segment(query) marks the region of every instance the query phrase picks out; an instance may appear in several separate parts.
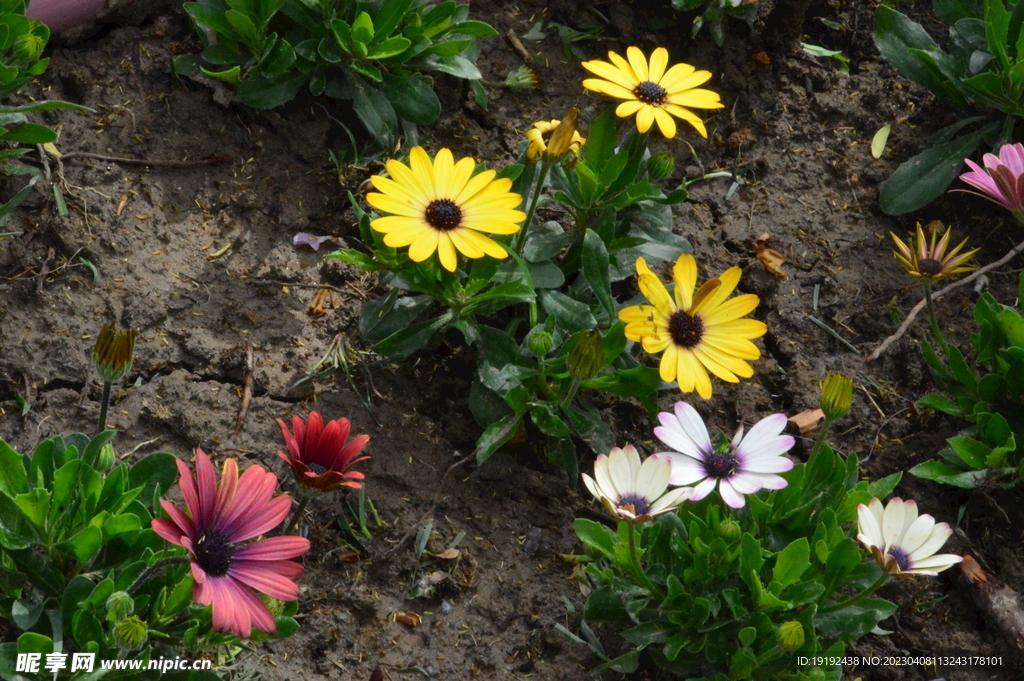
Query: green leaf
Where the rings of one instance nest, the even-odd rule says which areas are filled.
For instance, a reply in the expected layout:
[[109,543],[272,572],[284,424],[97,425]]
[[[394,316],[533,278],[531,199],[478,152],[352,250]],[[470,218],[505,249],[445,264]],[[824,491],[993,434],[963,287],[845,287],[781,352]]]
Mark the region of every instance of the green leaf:
[[895,488],[902,476],[902,470],[868,484],[868,490],[871,497],[882,499],[886,498]]
[[34,586],[42,592],[45,596],[60,597],[64,588],[64,579],[53,571],[47,560],[33,548],[7,549],[6,554],[10,556],[19,570],[28,576]]
[[[898,215],[920,209],[942,194],[962,170],[964,158],[969,157],[981,143],[984,137],[997,129],[997,123],[993,123],[976,132],[965,135],[952,141],[934,146],[900,165],[896,172],[883,184],[879,196],[880,205],[885,214]],[[886,9],[883,5],[878,11]]]
[[568,438],[572,433],[558,413],[559,409],[554,403],[543,401],[538,401],[532,405],[530,412],[531,420],[544,434],[554,437]]
[[97,527],[91,525],[84,528],[70,539],[57,545],[60,548],[71,552],[79,562],[86,563],[96,556],[103,543],[103,532]]
[[954,416],[963,416],[963,412],[957,403],[941,395],[933,394],[925,397],[917,401],[916,406],[926,408],[930,408]]
[[485,37],[498,35],[497,31],[487,23],[480,21],[465,21],[452,26],[449,32],[455,34],[468,35],[476,37]]
[[260,39],[257,35],[255,26],[250,18],[244,14],[233,9],[229,9],[224,13],[224,17],[242,38],[242,42],[254,51],[258,51],[260,46]]
[[810,566],[810,547],[806,536],[791,543],[777,555],[776,561],[769,586],[770,591],[777,596],[781,594],[785,588],[797,582],[803,574]]
[[591,405],[587,403],[579,406],[574,404],[563,408],[563,413],[568,417],[570,424],[577,435],[596,453],[608,453],[615,444],[614,437],[609,427],[602,418],[600,412]]
[[354,77],[352,81],[353,89],[353,108],[368,132],[375,137],[382,147],[387,147],[393,144],[397,134],[398,123],[395,111],[385,94],[379,89],[359,77]]
[[457,77],[472,80],[478,80],[483,76],[475,64],[464,57],[460,55],[450,56],[439,56],[433,55],[422,62],[422,68],[444,72]]
[[383,92],[392,105],[398,116],[417,125],[428,125],[434,122],[441,113],[441,105],[433,89],[433,80],[425,75],[411,75],[403,78],[399,78],[385,75],[384,80]]
[[310,74],[288,71],[275,77],[270,77],[262,75],[255,75],[242,80],[238,88],[238,94],[241,102],[256,109],[270,109],[284,104],[293,99],[303,86],[309,82]]
[[414,0],[386,0],[375,18],[375,35],[382,38],[390,36],[400,24],[403,19],[413,5]]
[[967,102],[953,83],[937,74],[910,53],[909,49],[917,49],[925,51],[939,51],[938,47],[922,26],[898,11],[883,5],[875,12],[873,40],[882,57],[897,67],[901,74],[930,90],[935,95],[960,108],[964,108]]
[[16,495],[14,501],[24,515],[37,529],[42,535],[45,531],[46,517],[50,509],[51,491],[41,488],[35,488],[29,492]]
[[597,326],[597,322],[588,306],[557,291],[541,291],[540,298],[541,306],[547,313],[553,315],[559,328],[568,333],[592,329]]
[[1012,65],[1007,51],[1008,35],[1011,14],[1006,9],[1002,0],[985,0],[985,15],[984,19],[989,48],[993,53],[1000,66],[1002,71],[1008,71]]
[[449,310],[434,319],[415,324],[391,335],[374,345],[374,351],[383,356],[399,359],[405,358],[423,347],[444,327],[452,320],[453,312]]
[[155,496],[161,496],[177,482],[179,475],[179,470],[176,463],[178,459],[171,454],[164,452],[158,452],[147,455],[131,467],[128,474],[129,488],[142,488],[139,497],[145,505]]
[[376,45],[368,52],[367,59],[383,60],[400,54],[406,51],[411,45],[411,41],[403,36],[396,36]]
[[949,25],[954,25],[960,20],[966,18],[980,18],[984,15],[983,3],[978,0],[934,0],[933,7],[935,13]]
[[370,255],[354,249],[340,249],[324,256],[337,259],[357,265],[363,272],[373,272],[381,270],[384,267]]
[[609,258],[607,248],[598,234],[591,229],[587,229],[584,238],[582,271],[585,279],[604,308],[609,320],[615,320],[615,305],[610,286],[609,271]]
[[616,117],[614,108],[609,107],[599,116],[590,123],[587,142],[583,149],[587,163],[597,167],[602,167],[611,158],[614,153],[616,138]]
[[373,22],[369,14],[364,11],[359,13],[352,24],[351,31],[351,41],[369,45],[373,39],[375,33]]
[[482,465],[500,447],[511,438],[524,414],[513,414],[501,420],[488,426],[477,440],[477,465]]
[[986,468],[986,459],[991,449],[981,442],[968,437],[957,436],[948,439],[947,442],[968,467],[975,469],[982,469]]
[[523,256],[526,261],[535,263],[545,261],[555,257],[563,250],[570,245],[577,235],[574,231],[565,232],[559,222],[549,221],[544,223],[531,227],[523,250]]
[[44,125],[32,123],[22,123],[22,124],[9,128],[0,136],[2,140],[27,144],[44,144],[56,141],[57,135],[52,129]]
[[985,470],[977,470],[965,472],[955,469],[944,463],[935,460],[931,460],[913,467],[909,472],[914,476],[962,488],[975,489],[989,477],[989,472]]
[[27,459],[16,452],[4,440],[0,439],[0,492],[12,497],[27,491],[28,485],[25,464]]

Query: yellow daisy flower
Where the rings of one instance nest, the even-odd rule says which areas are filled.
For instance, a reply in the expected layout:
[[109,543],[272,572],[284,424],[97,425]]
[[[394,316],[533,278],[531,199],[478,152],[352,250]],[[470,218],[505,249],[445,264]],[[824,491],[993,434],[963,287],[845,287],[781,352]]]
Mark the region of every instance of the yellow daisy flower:
[[500,244],[481,233],[506,235],[516,233],[527,216],[517,209],[523,199],[519,194],[511,192],[512,180],[507,178],[495,180],[496,171],[489,169],[473,176],[477,161],[467,156],[455,163],[450,149],[440,149],[432,163],[424,148],[417,146],[411,150],[409,167],[397,160],[389,160],[386,165],[389,177],[375,175],[370,178],[373,185],[380,193],[367,193],[368,204],[390,215],[372,220],[370,227],[385,234],[384,244],[396,248],[409,246],[409,257],[415,262],[423,262],[436,251],[442,266],[453,273],[457,266],[457,251],[470,258],[480,258],[486,255],[502,260],[509,255]]
[[929,240],[918,222],[915,237],[910,246],[894,234],[890,233],[898,249],[894,254],[911,276],[926,283],[936,281],[945,277],[970,272],[978,268],[965,266],[981,249],[976,249],[963,253],[959,253],[967,243],[967,239],[962,240],[952,251],[948,250],[951,234],[951,228],[947,228],[940,240],[938,235],[943,225],[940,221],[934,221],[926,226],[931,235]]
[[707,109],[724,108],[716,92],[696,87],[713,77],[709,71],[696,71],[693,66],[681,63],[668,68],[668,51],[660,47],[654,50],[648,62],[639,48],[631,46],[627,50],[628,61],[614,51],[607,54],[612,63],[598,60],[583,62],[582,66],[599,77],[583,80],[584,87],[625,101],[618,105],[615,113],[620,117],[627,117],[635,113],[638,132],[646,133],[655,120],[665,138],[673,138],[677,132],[673,115],[692,124],[703,137],[707,138],[707,131],[701,119],[685,107]]
[[675,284],[674,299],[668,293],[663,283],[648,267],[643,258],[638,258],[636,265],[640,290],[651,303],[624,308],[619,313],[619,319],[627,324],[625,334],[628,339],[641,343],[645,351],[652,354],[663,353],[660,363],[660,377],[664,382],[677,381],[682,392],[689,393],[695,390],[704,400],[712,397],[712,386],[708,371],[724,381],[736,383],[753,375],[753,369],[746,361],[760,358],[760,350],[749,340],[764,335],[768,329],[762,321],[740,318],[755,310],[760,299],[754,294],[745,294],[726,300],[735,289],[741,277],[741,270],[737,267],[730,268],[718,278],[707,281],[695,292],[697,277],[696,262],[690,254],[683,254],[676,262],[673,274]]

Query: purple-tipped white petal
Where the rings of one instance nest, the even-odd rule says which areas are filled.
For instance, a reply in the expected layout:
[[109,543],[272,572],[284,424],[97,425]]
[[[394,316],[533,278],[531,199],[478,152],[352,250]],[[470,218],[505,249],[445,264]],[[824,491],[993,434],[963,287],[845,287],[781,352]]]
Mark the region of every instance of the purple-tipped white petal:
[[724,502],[729,506],[733,508],[742,508],[745,504],[745,497],[734,489],[733,485],[729,481],[721,480],[719,486],[719,492]]
[[690,498],[691,501],[699,501],[706,497],[715,487],[718,482],[715,478],[706,478],[693,488],[693,492]]
[[600,499],[605,496],[601,491],[597,483],[588,475],[585,472],[582,476],[584,483],[588,490],[595,498]]
[[608,456],[608,472],[614,483],[619,494],[623,496],[637,494],[637,477],[641,464],[639,456],[635,448],[631,444],[623,448],[613,447]]
[[723,483],[728,482],[737,493],[742,494],[752,494],[760,490],[763,486],[760,478],[754,475],[741,473],[733,476],[727,480],[723,480]]
[[671,510],[675,508],[684,501],[690,498],[693,492],[692,488],[686,487],[671,490],[667,492],[654,503],[649,510],[649,515],[657,515]]
[[775,474],[789,472],[794,466],[794,462],[786,457],[780,456],[771,456],[769,457],[762,457],[751,460],[748,458],[743,467],[745,471],[762,474]]
[[622,491],[616,486],[616,482],[610,472],[610,460],[608,455],[600,454],[595,458],[594,471],[594,475],[600,496],[617,499],[622,495]]
[[[916,518],[906,531],[901,541],[900,547],[913,558],[914,552],[923,546],[931,536],[933,530],[935,526],[935,520],[931,515],[925,514]],[[921,555],[929,555],[933,552],[928,552]]]
[[[858,507],[858,528],[859,532],[857,538],[867,547],[881,547],[885,544],[880,525],[876,516],[872,509],[861,503]],[[873,506],[877,499],[873,499],[871,503]]]
[[954,554],[939,554],[917,561],[913,561],[912,567],[915,571],[919,569],[941,571],[961,562],[964,557]]
[[711,441],[704,423],[695,409],[686,402],[678,401],[675,406],[674,413],[664,412],[659,413],[659,421],[662,425],[654,429],[655,436],[668,446],[684,454],[700,459],[712,450]]
[[756,478],[764,489],[775,490],[782,489],[788,486],[788,481],[780,476],[777,475],[749,473],[744,474],[749,477]]
[[907,510],[903,501],[898,497],[890,500],[884,511],[881,524],[884,541],[886,547],[890,547],[894,545],[898,546],[905,527],[905,519]]
[[922,559],[935,553],[942,547],[953,533],[953,531],[947,523],[936,523],[932,529],[929,537],[911,553],[912,560]]
[[674,486],[690,485],[699,481],[707,477],[707,473],[702,462],[688,456],[674,452],[665,452],[654,455],[668,458],[671,464],[670,478],[669,483]]
[[653,456],[646,459],[640,466],[637,474],[636,491],[638,495],[650,500],[656,500],[663,494],[668,486],[672,469],[671,462],[668,458]]
[[314,250],[319,250],[320,245],[328,241],[334,238],[330,235],[322,236],[318,236],[302,232],[294,234],[293,241],[293,245],[297,246],[302,245],[308,245]]

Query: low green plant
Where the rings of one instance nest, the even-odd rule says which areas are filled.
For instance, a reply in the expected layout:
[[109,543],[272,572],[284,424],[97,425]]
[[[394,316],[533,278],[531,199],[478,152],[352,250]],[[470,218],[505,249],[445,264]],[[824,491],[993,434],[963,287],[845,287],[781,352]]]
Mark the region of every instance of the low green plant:
[[901,74],[931,91],[939,99],[962,112],[962,119],[934,134],[929,149],[903,163],[882,187],[879,198],[882,209],[889,214],[900,214],[919,209],[940,195],[958,175],[963,158],[971,156],[982,144],[991,149],[1013,140],[1015,120],[1024,112],[1024,47],[1021,28],[1021,3],[998,0],[934,0],[934,12],[949,25],[948,49],[942,49],[920,25],[895,9],[882,5],[877,10],[874,23],[874,41],[884,59],[898,68]]
[[[0,100],[20,90],[29,80],[44,73],[50,60],[41,56],[51,34],[45,24],[25,17],[26,0],[0,0]],[[0,206],[0,226],[6,224],[12,211],[26,199],[34,186],[45,177],[44,171],[36,166],[12,162],[16,158],[28,153],[37,145],[53,143],[57,138],[57,133],[46,125],[30,122],[27,114],[47,110],[62,108],[91,111],[85,107],[61,101],[37,101],[26,105],[14,106],[0,105],[0,141],[15,145],[0,145],[0,166],[6,174],[27,176],[28,181],[17,193]],[[58,204],[62,205],[59,189],[55,188]]]
[[758,14],[757,0],[672,0],[671,5],[676,12],[685,12],[699,10],[703,7],[703,12],[693,20],[692,36],[696,37],[703,27],[707,26],[717,46],[721,47],[724,43],[725,29],[725,21],[727,17],[743,20],[752,28]]
[[407,137],[414,126],[432,123],[442,110],[427,72],[436,71],[475,81],[482,77],[474,62],[479,49],[478,38],[497,34],[487,23],[468,20],[468,6],[449,1],[437,4],[412,0],[201,0],[183,5],[194,21],[205,48],[200,56],[186,55],[175,60],[175,71],[189,76],[201,72],[236,87],[241,102],[256,109],[268,109],[287,103],[305,86],[314,95],[349,101],[366,130],[384,147],[391,147],[404,128]]
[[[1017,486],[1024,477],[1024,454],[1019,443],[1024,442],[1024,319],[1017,309],[998,303],[990,293],[984,293],[973,309],[977,330],[971,337],[974,358],[969,361],[955,345],[949,345],[947,358],[944,362],[928,343],[923,344],[924,356],[936,384],[945,395],[929,395],[918,402],[918,406],[931,408],[967,421],[972,425],[961,434],[947,440],[948,446],[939,452],[940,459],[919,464],[909,471],[914,475],[945,484],[968,488],[989,484]],[[1024,274],[1019,284],[1024,297]]]

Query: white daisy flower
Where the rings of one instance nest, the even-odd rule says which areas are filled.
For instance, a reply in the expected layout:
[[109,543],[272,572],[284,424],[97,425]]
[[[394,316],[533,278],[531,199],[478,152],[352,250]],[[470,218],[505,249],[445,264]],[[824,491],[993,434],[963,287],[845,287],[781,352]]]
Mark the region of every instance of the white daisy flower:
[[723,451],[715,451],[705,426],[696,410],[686,402],[678,401],[674,413],[664,412],[659,414],[660,426],[653,430],[657,438],[677,451],[658,453],[654,455],[668,457],[672,465],[669,484],[678,486],[697,483],[690,499],[695,502],[703,499],[717,486],[724,502],[732,508],[742,508],[745,504],[744,495],[755,493],[761,489],[781,489],[787,486],[788,482],[777,474],[792,470],[794,463],[783,455],[796,443],[792,436],[781,434],[787,423],[785,414],[774,414],[763,419],[753,426],[744,438],[744,427],[739,428],[728,448]]
[[631,444],[622,448],[614,447],[607,456],[601,454],[597,456],[594,466],[594,478],[582,473],[583,481],[590,492],[602,502],[611,515],[636,524],[644,523],[659,515],[675,510],[679,504],[690,496],[692,489],[682,488],[666,492],[671,472],[671,464],[668,459],[656,456],[649,457],[642,463],[637,451]]
[[919,516],[916,502],[912,500],[904,501],[898,497],[890,500],[885,508],[879,499],[873,498],[869,505],[859,504],[858,509],[858,539],[872,554],[881,567],[896,578],[907,578],[916,575],[933,575],[962,561],[963,557],[952,554],[932,555],[940,549],[953,532],[948,523],[936,523],[934,518],[927,514]]

